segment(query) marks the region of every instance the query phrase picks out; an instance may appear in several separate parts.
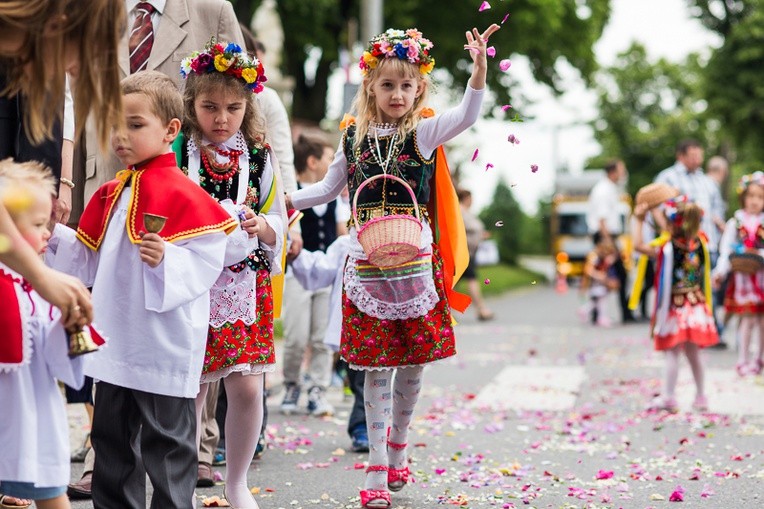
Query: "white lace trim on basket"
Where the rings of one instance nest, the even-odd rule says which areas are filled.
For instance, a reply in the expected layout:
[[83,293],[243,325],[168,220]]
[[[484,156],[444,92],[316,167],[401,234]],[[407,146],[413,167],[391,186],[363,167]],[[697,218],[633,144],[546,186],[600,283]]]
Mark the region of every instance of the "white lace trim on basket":
[[234,323],[240,320],[247,326],[252,325],[256,318],[256,273],[247,267],[240,272],[234,272],[225,268],[210,291],[210,325],[217,328],[226,323]]

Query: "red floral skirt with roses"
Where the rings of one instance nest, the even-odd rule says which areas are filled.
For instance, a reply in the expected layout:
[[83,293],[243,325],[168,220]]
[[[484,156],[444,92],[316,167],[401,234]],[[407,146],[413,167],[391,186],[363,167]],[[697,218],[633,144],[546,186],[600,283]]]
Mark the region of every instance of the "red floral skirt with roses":
[[434,308],[425,315],[417,318],[402,320],[379,319],[361,312],[343,292],[343,322],[340,354],[353,368],[362,369],[392,368],[426,364],[456,355],[454,333],[451,324],[450,309],[446,297],[444,280],[442,274],[442,259],[434,246],[433,259],[433,271],[437,293],[440,299]]
[[[250,326],[239,320],[232,323],[226,323],[219,327],[209,327],[203,369],[202,382],[209,382],[222,378],[233,372],[258,373],[271,370],[275,364],[275,353],[273,335],[273,296],[269,271],[261,269],[256,272],[256,319]],[[269,365],[271,369],[263,369]]]

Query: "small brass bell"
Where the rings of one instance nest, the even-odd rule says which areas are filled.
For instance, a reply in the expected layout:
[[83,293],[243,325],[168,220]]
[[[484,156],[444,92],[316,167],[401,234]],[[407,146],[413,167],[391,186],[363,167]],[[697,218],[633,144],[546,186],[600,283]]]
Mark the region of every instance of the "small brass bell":
[[90,330],[81,329],[77,331],[69,333],[69,350],[68,355],[70,358],[96,351],[100,348],[93,340],[89,331]]

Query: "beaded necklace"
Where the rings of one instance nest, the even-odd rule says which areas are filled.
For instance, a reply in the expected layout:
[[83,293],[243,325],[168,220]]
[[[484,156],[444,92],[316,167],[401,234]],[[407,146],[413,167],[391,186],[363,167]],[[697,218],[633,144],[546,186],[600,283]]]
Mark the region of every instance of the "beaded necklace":
[[372,139],[370,131],[367,134],[367,139],[377,164],[382,168],[383,173],[387,174],[387,170],[393,157],[393,152],[395,148],[398,135],[396,131],[389,141],[387,155],[383,160],[377,131],[375,128],[373,139]]

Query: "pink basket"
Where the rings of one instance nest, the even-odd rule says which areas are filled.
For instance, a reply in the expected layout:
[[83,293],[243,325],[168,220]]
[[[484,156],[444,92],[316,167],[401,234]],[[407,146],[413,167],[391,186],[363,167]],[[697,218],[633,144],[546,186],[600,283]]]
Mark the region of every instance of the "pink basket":
[[[423,226],[421,222],[419,208],[415,194],[407,182],[396,176],[385,174],[380,174],[371,177],[361,183],[355,193],[352,210],[354,223],[357,230],[358,240],[367,256],[370,263],[383,268],[403,264],[415,258],[419,252]],[[416,217],[405,215],[391,215],[374,218],[366,222],[361,228],[358,224],[357,207],[358,197],[362,189],[369,183],[380,178],[389,178],[402,184],[409,193],[413,201]]]

